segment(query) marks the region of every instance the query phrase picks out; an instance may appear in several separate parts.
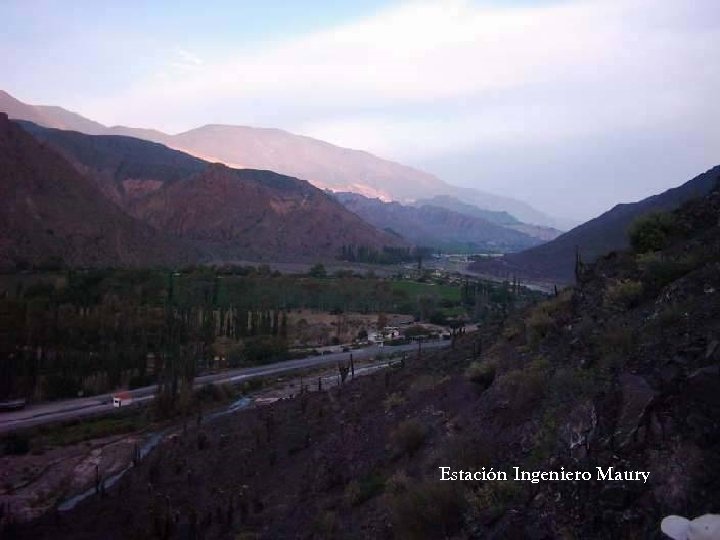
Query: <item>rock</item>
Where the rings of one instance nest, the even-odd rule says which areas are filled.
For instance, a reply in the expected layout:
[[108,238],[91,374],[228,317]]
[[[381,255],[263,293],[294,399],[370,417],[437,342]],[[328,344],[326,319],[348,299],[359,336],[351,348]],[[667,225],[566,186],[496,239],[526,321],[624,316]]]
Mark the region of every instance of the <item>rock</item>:
[[697,400],[715,407],[720,407],[720,368],[717,366],[709,366],[695,371],[688,377],[686,391],[691,399]]
[[638,439],[637,435],[647,418],[647,413],[656,396],[656,392],[652,390],[643,377],[627,373],[620,376],[621,394],[621,405],[614,435],[616,447],[620,449],[628,448]]
[[712,340],[708,345],[706,350],[705,357],[707,359],[711,358],[717,349],[719,344],[719,340]]
[[682,370],[676,361],[670,361],[662,366],[659,371],[659,377],[664,387],[672,387],[681,380]]
[[573,409],[568,420],[562,427],[560,435],[574,458],[585,458],[589,448],[594,438],[597,425],[597,413],[592,403],[584,403]]
[[628,499],[628,491],[621,485],[610,485],[603,489],[600,495],[600,502],[604,508],[619,510],[626,508]]

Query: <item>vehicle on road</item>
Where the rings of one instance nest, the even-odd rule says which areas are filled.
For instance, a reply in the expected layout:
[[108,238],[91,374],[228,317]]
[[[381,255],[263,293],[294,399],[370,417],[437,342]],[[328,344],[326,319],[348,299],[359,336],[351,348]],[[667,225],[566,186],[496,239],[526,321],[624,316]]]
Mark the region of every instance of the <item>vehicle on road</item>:
[[131,404],[133,400],[132,395],[128,392],[122,392],[117,394],[113,395],[113,407],[117,408],[129,405]]
[[12,411],[19,410],[24,408],[26,404],[26,399],[18,399],[16,400],[4,401],[0,402],[0,412],[8,411]]

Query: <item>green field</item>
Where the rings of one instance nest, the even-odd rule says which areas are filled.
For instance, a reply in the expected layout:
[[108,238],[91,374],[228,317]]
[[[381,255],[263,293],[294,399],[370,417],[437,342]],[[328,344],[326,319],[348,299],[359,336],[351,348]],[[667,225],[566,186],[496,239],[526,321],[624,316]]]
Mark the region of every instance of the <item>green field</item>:
[[406,294],[408,298],[413,300],[423,296],[429,296],[452,303],[459,303],[461,300],[461,292],[460,287],[451,285],[441,284],[424,283],[412,281],[393,281],[391,287],[393,291]]

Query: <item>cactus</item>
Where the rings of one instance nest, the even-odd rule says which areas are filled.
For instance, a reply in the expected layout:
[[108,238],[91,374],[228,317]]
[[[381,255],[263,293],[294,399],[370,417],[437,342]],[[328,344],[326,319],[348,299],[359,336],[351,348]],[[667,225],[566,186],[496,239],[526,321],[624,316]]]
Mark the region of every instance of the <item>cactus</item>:
[[581,282],[582,273],[583,269],[583,263],[581,257],[579,246],[576,245],[575,260],[575,274],[576,282],[579,283]]
[[347,377],[349,371],[349,367],[346,365],[342,365],[339,361],[338,363],[338,368],[340,376],[340,384],[344,384],[345,381]]

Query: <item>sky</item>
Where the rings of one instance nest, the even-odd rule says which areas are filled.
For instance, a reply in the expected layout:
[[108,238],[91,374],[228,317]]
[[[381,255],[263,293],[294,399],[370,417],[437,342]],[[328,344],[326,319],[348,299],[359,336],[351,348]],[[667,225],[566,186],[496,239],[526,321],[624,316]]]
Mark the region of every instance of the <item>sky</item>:
[[156,128],[173,133],[210,123],[274,127],[363,150],[432,172],[447,182],[520,198],[551,215],[576,221],[587,220],[621,202],[634,201],[680,184],[720,162],[720,3],[716,0],[391,0],[279,1],[173,1],[3,0],[0,6],[4,29],[0,34],[0,87],[27,103],[59,105],[106,124]]

